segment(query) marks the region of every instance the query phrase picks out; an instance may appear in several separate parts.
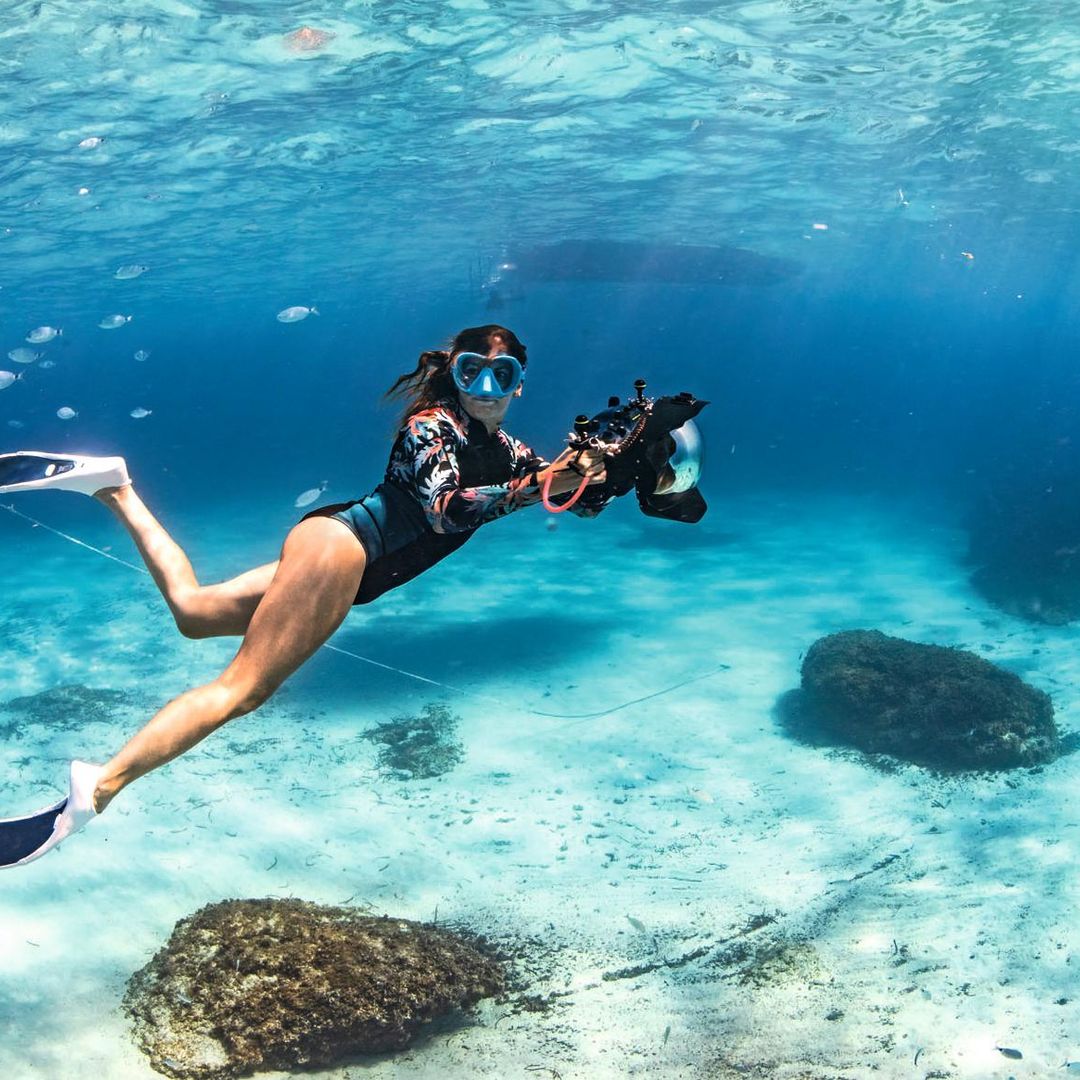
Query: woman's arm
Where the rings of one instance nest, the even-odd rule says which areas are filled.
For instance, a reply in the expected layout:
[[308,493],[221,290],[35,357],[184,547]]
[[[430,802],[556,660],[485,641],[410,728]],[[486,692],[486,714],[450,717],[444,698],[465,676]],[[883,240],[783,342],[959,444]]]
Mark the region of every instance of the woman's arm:
[[[570,455],[565,454],[548,465],[516,440],[510,439],[514,457],[512,478],[505,484],[462,487],[456,452],[459,439],[450,423],[428,414],[412,417],[405,435],[402,450],[412,463],[415,488],[432,528],[439,533],[466,531],[541,500],[541,486],[550,475],[552,495],[575,491],[583,478],[569,466]],[[591,468],[591,483],[603,481],[602,461],[583,460],[587,471]],[[524,468],[525,459],[519,448],[528,453],[529,470]]]

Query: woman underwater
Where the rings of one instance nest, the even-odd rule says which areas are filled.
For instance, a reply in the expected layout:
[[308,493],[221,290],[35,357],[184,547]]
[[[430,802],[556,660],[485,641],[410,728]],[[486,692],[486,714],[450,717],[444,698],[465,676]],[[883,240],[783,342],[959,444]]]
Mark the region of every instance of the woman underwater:
[[[69,798],[27,817],[0,822],[0,866],[20,865],[38,858],[99,813],[132,781],[179,756],[226,722],[256,710],[336,631],[353,605],[366,603],[421,573],[466,542],[480,525],[539,501],[549,480],[549,495],[562,495],[605,480],[603,454],[595,450],[566,451],[549,464],[500,427],[513,398],[520,396],[527,359],[525,345],[506,327],[488,325],[461,330],[448,350],[423,352],[414,371],[399,377],[386,396],[406,399],[405,417],[394,442],[383,482],[370,495],[352,502],[321,507],[305,515],[287,534],[279,559],[216,585],[200,585],[187,557],[134,492],[123,458],[86,458],[28,452],[0,456],[0,493],[51,487],[91,494],[111,509],[130,534],[185,637],[243,636],[237,655],[217,678],[170,701],[104,766],[72,761]],[[585,490],[572,512],[593,517],[607,501],[601,490]]]

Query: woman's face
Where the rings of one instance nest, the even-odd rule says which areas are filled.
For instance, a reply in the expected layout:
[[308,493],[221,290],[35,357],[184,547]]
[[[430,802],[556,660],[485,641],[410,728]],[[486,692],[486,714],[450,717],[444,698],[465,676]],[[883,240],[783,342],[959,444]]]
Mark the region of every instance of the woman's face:
[[[501,423],[509,407],[511,400],[521,395],[523,387],[519,386],[512,394],[499,398],[479,398],[457,391],[462,408],[467,415],[484,423],[490,431],[494,431]],[[486,355],[490,358],[505,354],[507,350],[504,343],[499,339],[493,339],[491,347]]]

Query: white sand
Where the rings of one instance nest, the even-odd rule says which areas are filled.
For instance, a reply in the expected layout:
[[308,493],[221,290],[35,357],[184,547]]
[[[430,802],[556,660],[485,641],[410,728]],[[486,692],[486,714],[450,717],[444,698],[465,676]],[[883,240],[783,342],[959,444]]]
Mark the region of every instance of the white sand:
[[[918,508],[858,500],[762,500],[715,502],[697,533],[639,518],[628,502],[595,523],[567,519],[547,533],[538,510],[493,525],[441,568],[348,619],[335,644],[483,696],[458,696],[323,650],[263,711],[229,725],[191,754],[129,788],[102,819],[44,860],[0,876],[0,1077],[135,1079],[155,1075],[133,1043],[119,1005],[126,978],[160,947],[178,918],[223,897],[291,896],[467,925],[501,940],[530,941],[531,994],[556,995],[548,1012],[514,1012],[507,1001],[482,1004],[472,1024],[434,1034],[405,1053],[315,1074],[319,1077],[622,1077],[989,1078],[1067,1076],[1061,1065],[1080,1056],[1073,954],[1080,944],[1072,786],[1080,771],[1076,756],[1036,771],[946,780],[910,766],[885,774],[851,756],[792,743],[772,715],[779,696],[797,685],[800,655],[820,635],[857,626],[975,650],[1050,692],[1066,729],[1076,708],[1077,630],[1031,627],[989,608],[966,585],[963,535]],[[70,682],[127,692],[129,704],[81,727],[31,726],[0,746],[0,813],[26,811],[55,797],[69,755],[102,758],[164,700],[220,671],[236,643],[184,641],[172,628],[148,580],[0,513],[0,545],[24,572],[0,601],[0,701]],[[380,776],[365,728],[442,699],[460,716],[466,761],[438,780],[401,782]],[[223,520],[224,509],[190,526],[193,555],[212,577],[272,556],[287,521]],[[130,558],[130,545],[111,523],[50,498],[25,508]],[[529,713],[601,711],[721,665],[728,670],[599,719],[567,721]]]

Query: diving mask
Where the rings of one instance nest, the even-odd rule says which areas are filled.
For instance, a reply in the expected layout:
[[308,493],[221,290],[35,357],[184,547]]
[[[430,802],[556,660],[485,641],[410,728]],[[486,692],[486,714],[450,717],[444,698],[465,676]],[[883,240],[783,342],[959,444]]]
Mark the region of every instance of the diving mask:
[[452,371],[455,384],[461,392],[475,398],[495,399],[507,397],[515,392],[523,380],[523,368],[515,357],[505,354],[489,357],[473,352],[458,353],[453,362]]

